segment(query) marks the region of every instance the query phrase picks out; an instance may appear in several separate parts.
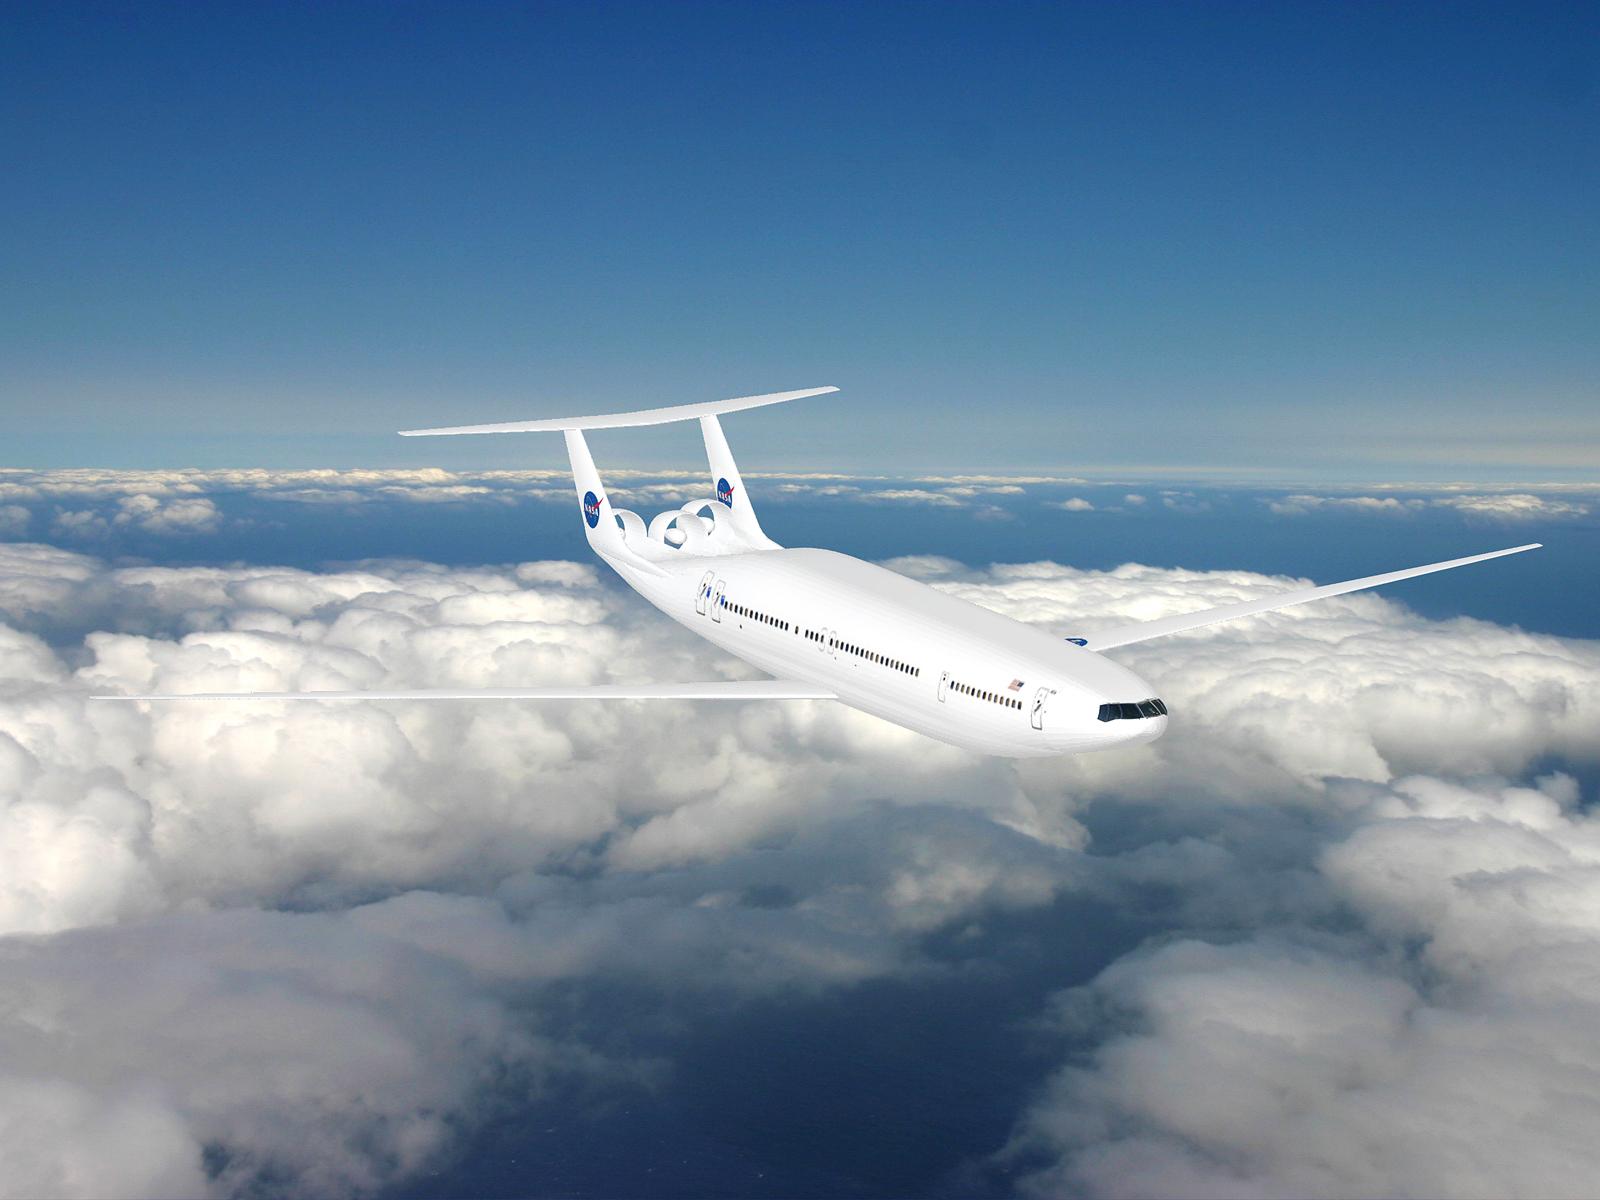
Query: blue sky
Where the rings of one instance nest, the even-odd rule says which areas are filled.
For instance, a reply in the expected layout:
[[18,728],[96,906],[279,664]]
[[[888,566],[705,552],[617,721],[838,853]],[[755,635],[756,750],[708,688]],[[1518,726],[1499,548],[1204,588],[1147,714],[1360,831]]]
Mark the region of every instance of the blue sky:
[[[0,397],[9,465],[559,465],[559,447],[536,439],[414,445],[391,438],[396,427],[633,406],[832,383],[843,395],[739,421],[734,447],[759,466],[899,470],[1105,468],[1371,479],[1561,479],[1591,476],[1600,454],[1600,158],[1599,21],[1592,6],[617,6],[58,6],[8,5],[0,15],[0,151],[16,168],[0,199]],[[601,442],[601,462],[672,463],[695,449],[673,434]]]

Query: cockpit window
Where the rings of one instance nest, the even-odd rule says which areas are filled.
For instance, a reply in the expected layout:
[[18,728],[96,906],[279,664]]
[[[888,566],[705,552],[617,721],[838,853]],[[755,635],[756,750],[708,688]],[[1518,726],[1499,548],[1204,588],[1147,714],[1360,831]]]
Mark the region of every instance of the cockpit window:
[[1134,703],[1109,703],[1100,705],[1097,719],[1102,722],[1129,719],[1139,719],[1167,715],[1167,708],[1161,700],[1154,698]]

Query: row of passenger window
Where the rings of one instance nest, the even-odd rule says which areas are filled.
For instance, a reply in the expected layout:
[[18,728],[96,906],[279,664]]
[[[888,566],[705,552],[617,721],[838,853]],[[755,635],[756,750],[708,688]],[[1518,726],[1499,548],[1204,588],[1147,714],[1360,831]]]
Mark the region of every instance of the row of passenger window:
[[1020,710],[1023,706],[1019,698],[996,692],[977,688],[963,683],[953,681],[948,685],[951,689],[961,694],[1007,707]]
[[770,615],[754,610],[742,605],[730,603],[725,596],[721,599],[723,607],[739,616],[765,624],[786,632],[791,629],[790,623]]
[[[816,630],[800,630],[808,640],[850,654],[914,677],[920,676],[920,669],[905,662]],[[791,631],[794,627],[790,622],[730,601],[724,595],[721,599],[722,607],[733,614],[771,626],[783,632]]]
[[1167,715],[1168,711],[1162,700],[1154,698],[1136,703],[1110,703],[1101,705],[1099,709],[1098,720],[1104,722],[1122,719],[1137,719]]
[[830,647],[869,661],[907,674],[914,677],[920,675],[920,669],[904,662],[829,635],[826,640]]

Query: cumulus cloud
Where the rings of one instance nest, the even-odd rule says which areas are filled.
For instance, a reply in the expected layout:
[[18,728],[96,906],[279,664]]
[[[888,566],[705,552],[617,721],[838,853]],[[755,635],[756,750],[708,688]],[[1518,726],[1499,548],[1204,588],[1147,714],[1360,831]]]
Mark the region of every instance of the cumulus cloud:
[[947,495],[965,498],[971,498],[989,496],[1020,495],[1025,494],[1026,488],[1016,484],[959,484],[945,487],[941,489]]
[[862,490],[854,484],[807,484],[791,482],[783,482],[772,486],[775,493],[790,497],[810,495],[829,497],[841,497],[854,496]]
[[1010,1156],[1044,1153],[1053,1161],[1030,1174],[1024,1190],[1037,1195],[1527,1195],[1583,1197],[1593,1193],[1600,1108],[1589,1082],[1600,1068],[1600,994],[1592,985],[1600,959],[1592,933],[1600,888],[1600,821],[1574,808],[1578,792],[1570,776],[1550,776],[1531,787],[1412,778],[1350,796],[1356,830],[1322,852],[1314,867],[1327,891],[1326,922],[1342,904],[1362,922],[1359,937],[1295,927],[1224,944],[1182,941],[1123,959],[1086,988],[1059,997],[1056,1017],[1064,1031],[1116,1027],[1087,1064],[1063,1068],[1024,1119]]
[[[1,1191],[12,1196],[194,1196],[242,1191],[261,1179],[293,1180],[300,1194],[356,1195],[412,1173],[436,1156],[449,1138],[448,1115],[465,1107],[489,1070],[522,1073],[530,1085],[560,1057],[475,978],[480,952],[447,946],[428,933],[456,901],[414,895],[334,915],[234,910],[5,944],[6,975],[27,981],[26,999],[0,1023],[6,1085],[0,1096],[0,1143],[7,1165]],[[465,922],[475,935],[494,935],[492,919]]]
[[92,510],[57,510],[50,529],[56,536],[79,537],[102,537],[109,531],[110,523],[106,517]]
[[[1595,838],[1570,778],[1526,775],[1599,757],[1600,646],[1469,621],[1427,621],[1381,596],[1352,596],[1117,652],[1158,688],[1175,714],[1167,738],[1129,753],[1017,764],[975,758],[831,704],[635,704],[136,706],[89,704],[90,690],[472,685],[741,677],[747,668],[684,634],[585,565],[552,562],[476,568],[377,562],[321,573],[269,567],[122,567],[48,546],[0,547],[0,949],[0,1149],[10,1189],[23,1194],[367,1193],[436,1165],[496,1104],[580,1077],[601,1088],[649,1088],[659,1068],[572,1028],[570,988],[620,978],[656,997],[698,988],[703,1012],[910,974],[930,987],[945,967],[927,948],[941,937],[978,948],[995,914],[1041,912],[1067,894],[1105,897],[1124,913],[1150,909],[1160,944],[1129,956],[1051,1010],[1089,1051],[1020,1119],[1012,1153],[1039,1190],[1153,1191],[1435,1190],[1462,1177],[1415,1141],[1449,1117],[1457,1144],[1511,1119],[1506,1105],[1450,1110],[1449,1093],[1496,1032],[1510,1041],[1501,1078],[1527,1114],[1555,1113],[1575,1075],[1538,1069],[1556,1044],[1581,1068],[1600,1055],[1594,977],[1580,956]],[[979,569],[917,557],[897,568],[1059,634],[1242,599],[1292,582],[1247,573],[1015,564]],[[1542,1149],[1566,1172],[1586,1162],[1566,1112],[1489,1181],[1559,1192],[1569,1173],[1511,1174]],[[1375,1129],[1350,1091],[1349,1063],[1379,1111],[1425,1113],[1430,1124]],[[1252,1126],[1184,1099],[1225,1084]],[[1106,811],[1143,807],[1147,826],[1095,841]],[[1212,1026],[1174,999],[1191,986]],[[1272,1112],[1287,1079],[1299,1109]]]
[[214,532],[222,522],[222,515],[216,504],[207,497],[164,498],[156,495],[142,493],[119,498],[108,511],[88,510],[58,510],[51,526],[56,533],[85,538],[104,537],[117,530],[130,530],[159,535],[188,535]]
[[1088,500],[1081,497],[1073,497],[1065,500],[1053,503],[1046,506],[1058,508],[1071,512],[1093,511],[1094,505]]
[[18,536],[25,534],[31,522],[31,515],[28,509],[18,504],[0,505],[0,536]]
[[924,489],[902,488],[888,488],[861,493],[861,499],[873,502],[906,503],[942,507],[960,507],[962,503],[961,499],[946,492]]
[[[744,668],[678,636],[572,563],[460,572],[414,564],[326,574],[274,569],[121,568],[46,547],[9,546],[0,560],[0,600],[11,622],[0,639],[0,926],[12,939],[0,1032],[9,1085],[0,1100],[0,1150],[15,1194],[145,1195],[243,1191],[268,1178],[320,1194],[362,1193],[408,1175],[443,1151],[450,1122],[468,1119],[488,1083],[553,1062],[610,1079],[611,1067],[583,1045],[543,1046],[529,989],[600,968],[655,975],[666,986],[688,969],[734,993],[846,982],[894,968],[893,939],[976,903],[1029,903],[1050,877],[997,870],[971,835],[934,845],[925,831],[873,857],[829,845],[793,883],[817,907],[807,912],[745,907],[738,879],[706,877],[691,895],[661,894],[654,870],[683,887],[685,866],[733,860],[757,843],[881,805],[879,778],[905,778],[919,799],[952,804],[974,793],[1017,829],[1033,824],[1024,790],[996,767],[944,752],[837,706],[795,704],[710,712],[690,705],[137,708],[87,703],[87,691],[108,687],[257,687],[604,679],[619,662],[664,678],[704,678]],[[90,632],[79,667],[38,635],[76,607],[99,613],[110,595],[124,630]]]
[[213,531],[221,521],[221,514],[214,502],[202,497],[163,500],[149,495],[140,494],[119,499],[113,524],[135,527],[145,532],[168,534],[200,533]]
[[1396,515],[1413,512],[1426,506],[1426,502],[1419,499],[1402,500],[1394,497],[1348,496],[1320,496],[1305,494],[1291,494],[1280,498],[1271,499],[1266,502],[1271,511],[1280,515],[1296,515],[1325,510]]
[[1582,504],[1524,493],[1461,495],[1436,499],[1433,503],[1458,510],[1469,515],[1507,521],[1581,517],[1588,514],[1589,508]]

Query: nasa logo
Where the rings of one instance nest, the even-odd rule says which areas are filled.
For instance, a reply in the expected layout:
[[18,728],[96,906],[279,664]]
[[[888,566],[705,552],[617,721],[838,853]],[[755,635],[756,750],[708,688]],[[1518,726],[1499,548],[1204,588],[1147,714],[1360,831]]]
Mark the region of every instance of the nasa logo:
[[585,518],[590,528],[596,528],[599,522],[601,500],[590,490],[583,496],[583,510]]
[[717,500],[731,508],[733,500],[733,487],[726,478],[719,478],[716,487]]

